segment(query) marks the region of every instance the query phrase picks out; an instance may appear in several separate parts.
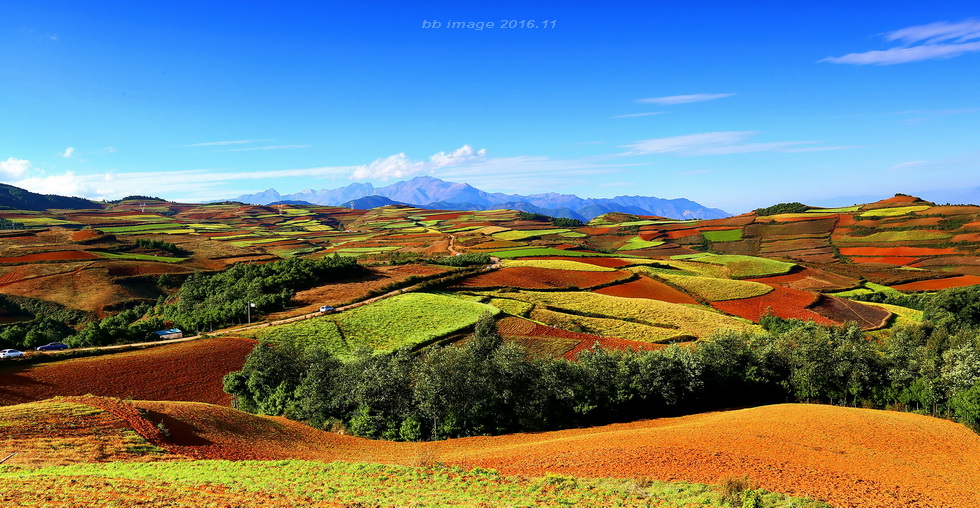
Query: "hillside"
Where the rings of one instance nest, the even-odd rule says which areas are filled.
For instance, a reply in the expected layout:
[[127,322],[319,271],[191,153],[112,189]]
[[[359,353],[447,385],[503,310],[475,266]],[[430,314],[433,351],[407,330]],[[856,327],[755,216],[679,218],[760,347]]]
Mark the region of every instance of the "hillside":
[[[397,443],[373,441],[323,432],[283,419],[248,415],[231,409],[196,403],[139,401],[132,403],[169,429],[169,440],[150,430],[146,438],[173,453],[197,458],[333,460],[412,465],[422,460],[462,466],[498,469],[503,474],[541,476],[550,473],[588,477],[627,477],[716,483],[725,478],[746,475],[768,490],[824,499],[836,506],[886,507],[911,506],[971,506],[980,503],[975,487],[980,469],[980,437],[960,425],[913,414],[827,406],[788,404],[555,432],[457,439],[431,443]],[[102,399],[71,399],[119,414],[126,406]],[[130,416],[129,422],[141,428],[139,421]]]
[[0,184],[0,209],[7,209],[41,211],[52,209],[80,209],[101,208],[102,204],[83,198],[52,195],[34,193],[21,188],[6,184]]

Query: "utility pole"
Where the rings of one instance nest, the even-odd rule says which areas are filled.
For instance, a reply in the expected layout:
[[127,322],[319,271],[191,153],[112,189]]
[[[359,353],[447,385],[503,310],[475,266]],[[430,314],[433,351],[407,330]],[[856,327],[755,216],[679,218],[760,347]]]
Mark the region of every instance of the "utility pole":
[[255,308],[255,304],[251,302],[248,302],[247,308],[248,322],[249,326],[251,323],[251,308]]

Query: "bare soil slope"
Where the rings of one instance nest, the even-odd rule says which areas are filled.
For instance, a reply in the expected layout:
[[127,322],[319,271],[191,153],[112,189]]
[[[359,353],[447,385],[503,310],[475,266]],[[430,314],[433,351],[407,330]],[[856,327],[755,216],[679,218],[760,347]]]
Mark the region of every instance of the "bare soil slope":
[[171,428],[172,443],[162,444],[172,452],[201,458],[258,459],[296,458],[322,460],[369,461],[410,465],[431,462],[495,468],[503,473],[536,476],[550,472],[591,477],[636,477],[714,483],[728,477],[747,475],[769,490],[824,499],[837,506],[870,507],[920,506],[980,506],[980,437],[957,423],[914,414],[819,405],[789,404],[553,432],[458,439],[432,443],[389,443],[331,434],[278,418],[251,416],[231,409],[206,404],[174,402],[134,402],[137,407],[150,411],[150,419],[159,418]]
[[65,360],[25,367],[16,367],[0,370],[0,406],[41,400],[52,397],[89,394],[112,397],[142,399],[196,401],[231,406],[231,397],[222,391],[222,376],[230,372],[240,370],[246,357],[255,345],[255,340],[225,337],[198,340],[103,356]]

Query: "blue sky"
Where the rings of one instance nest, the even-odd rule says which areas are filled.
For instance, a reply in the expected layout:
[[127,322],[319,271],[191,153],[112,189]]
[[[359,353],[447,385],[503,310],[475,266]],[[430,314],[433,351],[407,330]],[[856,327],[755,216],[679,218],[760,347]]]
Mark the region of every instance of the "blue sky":
[[[633,194],[685,198],[735,213],[785,200],[821,203],[838,196],[875,196],[980,187],[980,10],[974,2],[676,2],[476,2],[358,3],[302,2],[263,3],[119,2],[0,2],[0,181],[44,192],[108,199],[144,193],[187,202],[226,198],[273,187],[283,193],[343,186],[358,180],[384,184],[422,174],[472,184],[487,191],[575,193],[586,198]],[[535,28],[503,28],[501,21],[535,20]],[[447,27],[452,22],[485,23],[484,29]]]

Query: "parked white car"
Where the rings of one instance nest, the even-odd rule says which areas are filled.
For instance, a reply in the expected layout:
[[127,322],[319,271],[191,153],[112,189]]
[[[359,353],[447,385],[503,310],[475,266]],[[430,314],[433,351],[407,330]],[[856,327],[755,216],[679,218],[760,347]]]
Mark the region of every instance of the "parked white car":
[[14,349],[5,349],[0,351],[0,359],[23,357],[25,355],[21,351]]
[[324,305],[319,308],[319,312],[322,314],[326,314],[334,312],[336,310],[333,306]]

